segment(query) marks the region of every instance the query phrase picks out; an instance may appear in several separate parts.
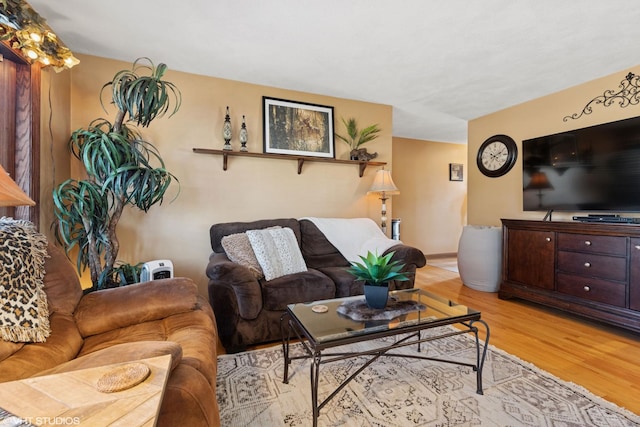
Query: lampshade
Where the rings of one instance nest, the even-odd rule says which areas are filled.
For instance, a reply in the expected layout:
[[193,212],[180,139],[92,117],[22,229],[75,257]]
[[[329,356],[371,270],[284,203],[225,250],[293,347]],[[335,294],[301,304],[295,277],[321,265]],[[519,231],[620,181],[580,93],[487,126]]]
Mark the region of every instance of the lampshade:
[[554,188],[548,179],[547,175],[544,172],[538,171],[532,174],[530,182],[528,184],[525,188],[525,190],[530,190],[535,189],[539,190],[548,189],[552,189]]
[[401,193],[394,183],[391,176],[390,172],[386,170],[382,169],[382,170],[377,171],[372,185],[368,192],[369,193],[384,193],[387,195],[396,195]]
[[28,205],[32,206],[36,203],[25,194],[22,190],[9,176],[2,166],[0,166],[0,207],[15,206]]

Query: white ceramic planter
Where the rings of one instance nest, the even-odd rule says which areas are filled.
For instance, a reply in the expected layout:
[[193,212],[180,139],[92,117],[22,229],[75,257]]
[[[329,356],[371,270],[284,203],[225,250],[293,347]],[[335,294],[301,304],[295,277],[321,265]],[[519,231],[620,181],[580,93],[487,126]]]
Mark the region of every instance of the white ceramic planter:
[[470,288],[487,292],[497,292],[500,286],[502,265],[502,229],[498,227],[469,225],[464,227],[459,242],[457,258],[459,273],[463,283]]

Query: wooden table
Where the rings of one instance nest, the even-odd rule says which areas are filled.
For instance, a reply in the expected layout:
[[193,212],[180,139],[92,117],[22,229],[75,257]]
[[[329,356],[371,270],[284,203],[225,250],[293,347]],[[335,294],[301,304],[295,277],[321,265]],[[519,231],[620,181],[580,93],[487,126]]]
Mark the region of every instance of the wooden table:
[[34,377],[12,382],[0,383],[0,407],[32,424],[39,426],[81,425],[86,426],[122,426],[127,427],[148,426],[155,426],[171,364],[171,355],[165,355],[138,361],[148,365],[151,373],[142,383],[126,390],[110,393],[100,392],[96,386],[98,379],[111,370],[124,363],[39,377]]

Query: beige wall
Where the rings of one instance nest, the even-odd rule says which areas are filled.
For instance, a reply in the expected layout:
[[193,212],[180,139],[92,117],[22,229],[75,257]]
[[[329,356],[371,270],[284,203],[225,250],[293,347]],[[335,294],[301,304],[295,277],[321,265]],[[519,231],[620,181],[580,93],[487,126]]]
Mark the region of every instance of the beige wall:
[[[499,178],[488,178],[481,174],[476,165],[477,150],[484,140],[495,134],[507,134],[515,140],[521,153],[522,140],[628,118],[640,115],[640,105],[622,108],[616,103],[608,107],[597,105],[593,107],[593,113],[576,120],[562,121],[565,116],[581,111],[587,102],[607,90],[618,90],[620,83],[629,71],[640,73],[640,66],[630,70],[626,70],[541,98],[470,121],[468,131],[469,196],[468,201],[468,224],[500,225],[500,218],[536,219],[541,220],[546,212],[524,212],[522,208],[522,159],[519,155],[515,165],[509,173]],[[553,219],[571,219],[573,212],[554,212]]]
[[54,221],[52,191],[54,186],[66,180],[70,175],[70,155],[66,145],[70,135],[70,93],[71,73],[67,71],[56,74],[50,67],[42,70],[41,83],[41,109],[40,126],[41,130],[40,171],[40,230],[53,243],[55,240],[51,225]]
[[[404,243],[420,248],[426,255],[456,253],[459,238],[467,219],[467,145],[444,143],[398,138],[393,138],[393,178],[400,191],[400,195],[393,196],[394,216],[401,218],[401,239]],[[449,163],[463,163],[464,178],[462,182],[449,180]]]
[[[264,218],[316,216],[335,217],[368,217],[379,221],[379,200],[366,194],[377,168],[369,167],[360,179],[356,165],[305,163],[301,174],[297,175],[297,162],[293,160],[274,160],[254,158],[230,158],[228,171],[222,171],[222,157],[192,153],[193,147],[222,149],[221,131],[225,107],[229,105],[234,131],[233,146],[236,151],[240,146],[237,137],[242,115],[246,116],[249,138],[248,151],[262,152],[262,96],[266,96],[333,106],[336,130],[343,131],[340,118],[355,117],[361,125],[378,123],[383,131],[380,137],[366,146],[370,152],[379,152],[378,160],[392,164],[392,114],[389,106],[297,92],[172,71],[164,76],[181,90],[184,99],[180,110],[174,117],[158,119],[141,133],[158,148],[168,168],[180,180],[180,193],[175,201],[177,186],[171,191],[162,206],[155,205],[147,215],[132,209],[126,211],[119,225],[120,251],[119,258],[128,262],[167,259],[173,260],[176,275],[191,277],[198,283],[201,293],[206,294],[205,268],[211,251],[208,230],[213,223],[232,221],[249,221]],[[111,79],[117,71],[130,67],[129,63],[82,55],[80,65],[71,70],[71,129],[86,127],[94,118],[105,117],[113,121],[114,111],[104,112],[98,98],[102,85]],[[336,144],[336,158],[348,159],[348,146],[339,140]],[[72,176],[81,170],[73,163]]]

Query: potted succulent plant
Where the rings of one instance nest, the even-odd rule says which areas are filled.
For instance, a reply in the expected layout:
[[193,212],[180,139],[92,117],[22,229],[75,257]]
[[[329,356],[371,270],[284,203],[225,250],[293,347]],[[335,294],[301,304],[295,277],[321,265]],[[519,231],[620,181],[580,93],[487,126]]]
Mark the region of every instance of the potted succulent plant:
[[341,118],[347,132],[346,136],[335,134],[338,138],[348,144],[351,150],[350,153],[350,158],[353,160],[358,160],[358,153],[364,150],[359,148],[364,144],[373,140],[376,139],[381,131],[377,124],[370,125],[361,130],[358,129],[358,126],[355,118],[350,118],[347,120]]
[[388,296],[388,288],[390,280],[403,281],[409,280],[406,274],[401,271],[405,264],[391,260],[395,252],[390,252],[386,255],[380,256],[376,253],[368,251],[367,256],[359,256],[362,262],[352,262],[347,271],[356,277],[357,280],[361,280],[365,282],[364,289],[365,300],[370,308],[380,309],[386,307]]
[[93,286],[90,290],[120,286],[138,281],[140,266],[123,263],[117,260],[119,245],[116,230],[117,224],[127,204],[146,212],[154,205],[163,201],[165,193],[176,177],[167,170],[158,150],[150,143],[144,140],[135,125],[146,127],[155,119],[169,113],[169,117],[178,111],[181,103],[181,93],[172,83],[162,79],[167,69],[165,64],[154,65],[148,58],[138,58],[131,68],[116,73],[113,79],[102,86],[101,99],[104,91],[111,92],[110,102],[117,110],[113,123],[105,119],[96,119],[86,127],[74,131],[69,142],[69,150],[84,166],[87,178],[80,180],[69,179],[55,188],[53,194],[57,222],[55,229],[56,238],[65,248],[68,254],[73,248],[77,248],[77,268],[80,273],[86,268],[90,270]]

